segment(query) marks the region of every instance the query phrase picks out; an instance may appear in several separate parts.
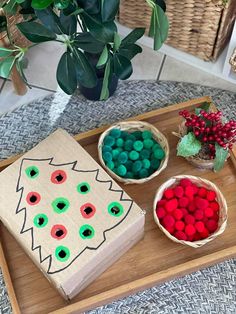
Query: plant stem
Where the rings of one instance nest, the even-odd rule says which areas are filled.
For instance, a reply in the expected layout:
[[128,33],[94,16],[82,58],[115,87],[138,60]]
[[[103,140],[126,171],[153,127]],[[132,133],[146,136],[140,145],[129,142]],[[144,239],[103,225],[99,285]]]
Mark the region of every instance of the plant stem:
[[77,15],[77,21],[83,33],[84,31],[85,33],[85,30],[81,22],[79,17]]

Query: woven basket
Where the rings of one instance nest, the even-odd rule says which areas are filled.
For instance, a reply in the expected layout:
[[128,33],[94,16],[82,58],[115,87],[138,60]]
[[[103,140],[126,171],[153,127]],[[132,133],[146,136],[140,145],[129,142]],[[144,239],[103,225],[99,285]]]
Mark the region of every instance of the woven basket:
[[236,72],[236,48],[235,48],[233,53],[231,57],[229,62],[233,71]]
[[[102,133],[99,139],[98,146],[98,153],[99,159],[102,165],[109,174],[116,180],[125,184],[141,184],[146,182],[152,179],[161,173],[166,167],[168,162],[169,156],[169,147],[168,142],[165,136],[156,128],[150,124],[145,122],[137,121],[128,121],[126,122],[121,122],[116,124],[112,126]],[[104,161],[102,157],[102,150],[104,138],[110,133],[110,131],[115,128],[117,128],[121,130],[130,132],[138,131],[142,131],[146,130],[151,131],[153,137],[161,146],[165,152],[165,158],[161,162],[159,169],[153,173],[153,174],[146,178],[140,179],[133,179],[123,178],[117,175],[105,165]]]
[[[178,176],[175,176],[171,178],[159,187],[156,193],[153,205],[153,209],[154,219],[159,228],[160,228],[169,239],[175,242],[194,248],[198,248],[213,240],[218,236],[223,233],[227,225],[227,204],[225,198],[216,185],[209,181],[198,177],[186,175],[182,175]],[[211,190],[215,191],[217,196],[217,200],[220,206],[219,213],[219,225],[218,229],[207,238],[202,240],[192,242],[188,241],[179,240],[169,233],[161,224],[156,214],[156,205],[158,201],[162,198],[164,192],[167,188],[175,186],[182,178],[187,178],[191,180],[195,184],[200,187],[204,187]]]
[[[168,18],[170,23],[169,36],[166,42],[169,45],[198,57],[207,61],[212,60],[216,60],[226,45],[231,35],[236,14],[236,9],[235,0],[229,0],[228,4],[224,6],[221,0],[166,0]],[[121,0],[120,4],[119,19],[120,23],[131,28],[140,27],[145,27],[148,31],[150,23],[151,11],[145,0]]]

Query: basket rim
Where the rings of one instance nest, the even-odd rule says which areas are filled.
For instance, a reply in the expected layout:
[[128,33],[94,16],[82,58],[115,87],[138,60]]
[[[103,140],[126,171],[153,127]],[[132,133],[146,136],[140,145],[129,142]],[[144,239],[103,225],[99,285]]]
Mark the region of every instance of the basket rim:
[[[167,166],[169,159],[170,150],[168,141],[164,134],[161,131],[151,124],[147,122],[135,120],[131,121],[124,121],[118,122],[113,124],[102,133],[99,138],[98,145],[98,154],[99,160],[101,163],[104,169],[114,178],[118,181],[123,183],[126,184],[140,184],[145,183],[149,181],[161,173]],[[147,129],[151,131],[155,139],[157,134],[164,140],[166,147],[165,149],[162,147],[164,149],[165,153],[165,158],[162,160],[161,165],[156,171],[149,176],[145,178],[141,179],[133,179],[123,178],[114,173],[114,172],[107,167],[102,157],[102,148],[104,139],[107,134],[114,128],[118,128],[122,130],[127,129],[134,129],[142,128],[145,130]]]
[[[215,239],[219,235],[223,233],[227,225],[228,215],[228,208],[226,200],[224,196],[216,184],[206,179],[197,176],[187,175],[177,175],[171,177],[160,186],[156,191],[153,203],[153,214],[155,222],[163,233],[171,240],[178,243],[194,248],[198,248],[202,246]],[[209,186],[214,189],[217,194],[217,198],[220,199],[223,205],[220,210],[224,209],[225,213],[225,217],[219,229],[217,230],[205,239],[197,241],[188,241],[180,240],[175,237],[168,232],[161,224],[159,219],[156,213],[156,205],[163,195],[165,189],[171,186],[181,179],[186,178],[191,180],[199,182]]]

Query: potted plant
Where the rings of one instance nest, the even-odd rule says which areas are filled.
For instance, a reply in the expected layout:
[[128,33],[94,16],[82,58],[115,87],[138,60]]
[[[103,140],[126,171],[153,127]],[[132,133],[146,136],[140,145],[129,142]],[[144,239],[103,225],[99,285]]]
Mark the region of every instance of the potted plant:
[[179,114],[185,119],[179,127],[179,133],[173,133],[180,138],[177,148],[177,155],[184,157],[191,163],[199,168],[206,169],[213,169],[217,171],[221,170],[225,162],[229,155],[229,151],[233,148],[233,145],[236,141],[236,120],[226,121],[221,111],[215,112],[211,111],[210,103],[205,103],[200,107],[195,109],[195,113],[191,113],[186,110],[180,111]]
[[[136,44],[137,40],[144,35],[145,28],[135,28],[129,35],[122,39],[118,34],[115,19],[119,9],[119,0],[4,0],[2,6],[3,9],[12,14],[21,13],[27,20],[17,24],[19,30],[32,44],[25,48],[20,47],[11,42],[10,48],[0,48],[0,76],[7,78],[9,75],[15,63],[23,79],[27,82],[22,64],[23,59],[27,50],[36,45],[50,41],[55,41],[65,46],[65,51],[62,55],[58,64],[57,71],[57,80],[59,85],[66,94],[73,94],[79,85],[82,93],[88,98],[104,100],[108,98],[116,89],[118,79],[125,80],[132,74],[132,66],[131,61],[135,55],[142,52],[142,48]],[[168,20],[165,12],[166,8],[164,0],[145,0],[153,11],[151,20],[149,33],[154,39],[154,49],[158,50],[162,45],[166,39],[168,34]],[[80,30],[76,29],[79,23]]]

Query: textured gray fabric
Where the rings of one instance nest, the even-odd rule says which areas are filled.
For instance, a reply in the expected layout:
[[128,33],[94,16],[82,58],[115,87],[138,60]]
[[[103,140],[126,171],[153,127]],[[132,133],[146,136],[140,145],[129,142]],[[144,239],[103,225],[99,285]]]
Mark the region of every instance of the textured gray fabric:
[[[107,124],[174,103],[181,102],[193,98],[208,95],[212,96],[215,104],[224,111],[228,118],[236,117],[236,93],[186,83],[142,81],[127,81],[120,83],[115,95],[105,102],[93,102],[86,100],[80,95],[68,96],[62,93],[57,93],[40,100],[25,105],[10,112],[0,116],[0,158],[6,158],[14,154],[28,150],[58,127],[64,128],[73,135],[102,125]],[[144,291],[89,312],[90,314],[109,313],[183,313],[211,313],[221,314],[236,313],[236,261],[233,259],[184,277]],[[6,293],[0,274],[0,313],[7,313],[12,310],[5,305],[7,301]]]

